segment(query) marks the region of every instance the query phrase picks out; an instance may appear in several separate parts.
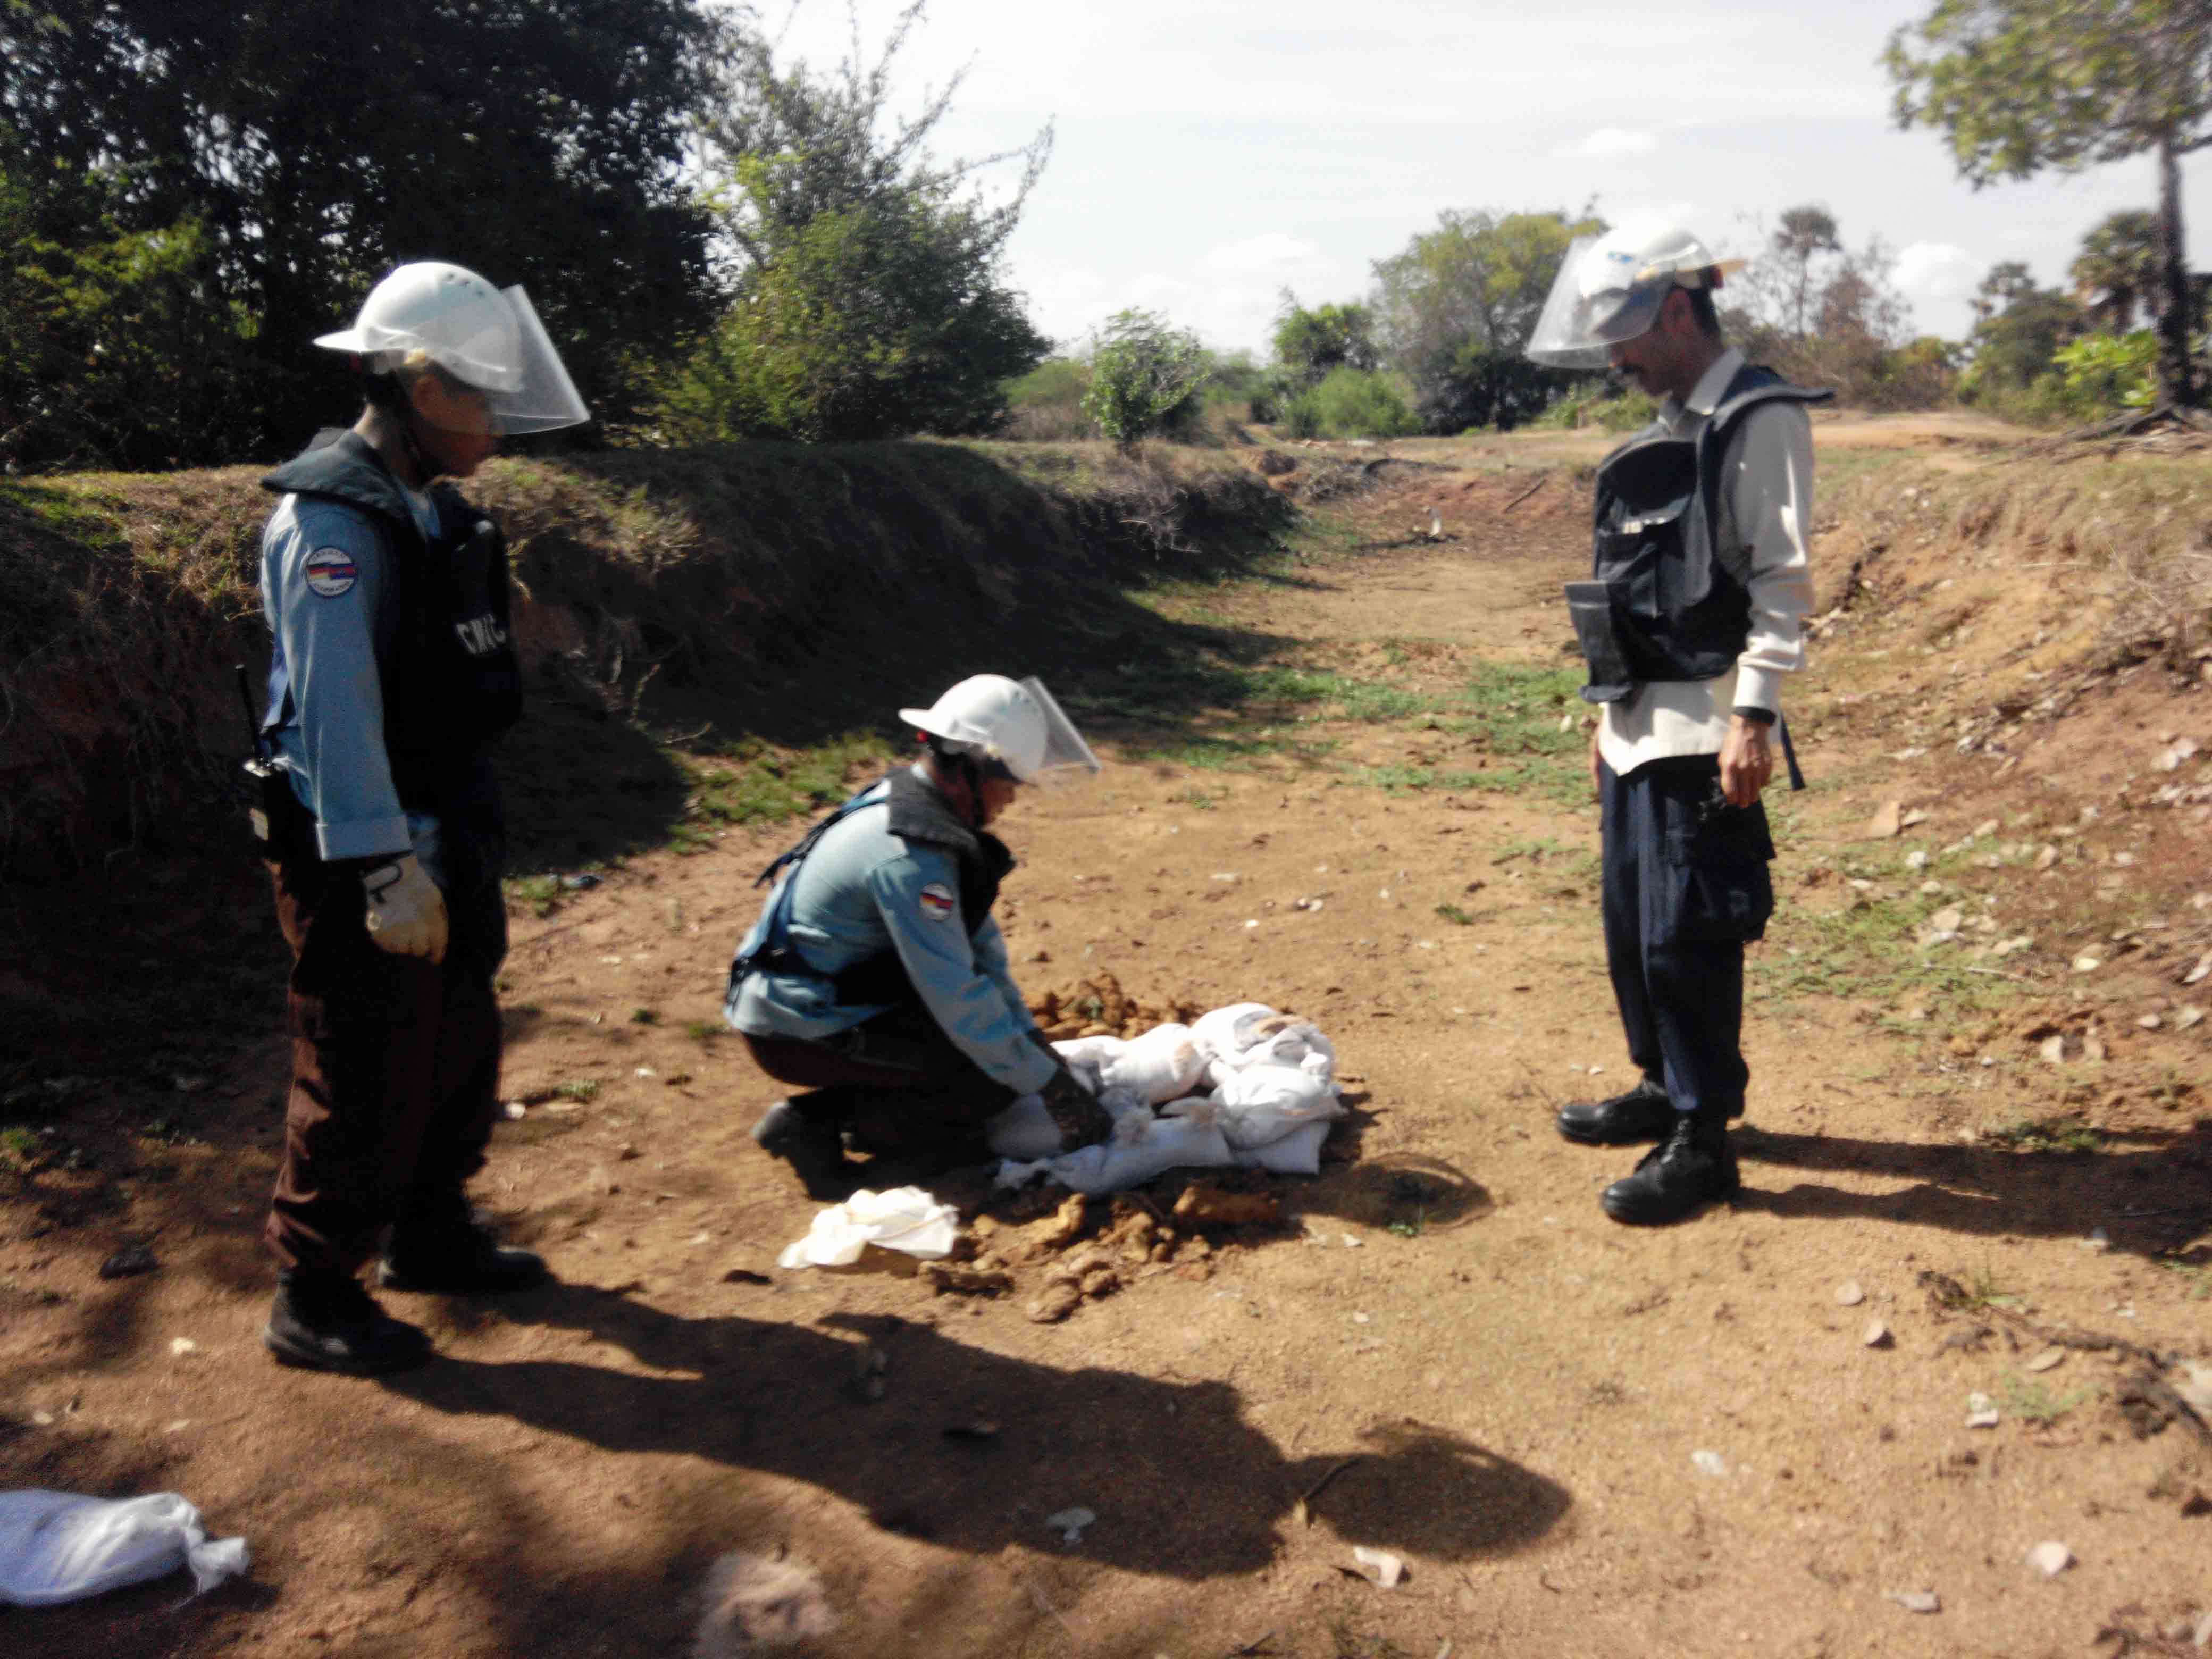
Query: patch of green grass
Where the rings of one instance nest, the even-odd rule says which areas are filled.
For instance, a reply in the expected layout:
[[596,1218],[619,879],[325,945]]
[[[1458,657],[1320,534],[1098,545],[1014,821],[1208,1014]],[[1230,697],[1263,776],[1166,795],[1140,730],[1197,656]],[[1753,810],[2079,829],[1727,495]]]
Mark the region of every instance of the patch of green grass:
[[581,1103],[587,1103],[594,1098],[602,1085],[595,1079],[580,1079],[563,1082],[556,1085],[552,1092],[560,1098]]
[[544,920],[557,908],[562,890],[558,877],[551,873],[507,878],[502,884],[508,903],[526,906],[535,917]]
[[2012,1415],[2026,1421],[2046,1425],[2057,1420],[2075,1407],[2094,1397],[2098,1390],[2093,1386],[2085,1386],[2061,1395],[2047,1383],[2014,1374],[2006,1376],[2002,1386],[2005,1409]]
[[1434,907],[1434,914],[1444,920],[1455,925],[1463,927],[1473,925],[1474,918],[1462,908],[1449,903],[1441,903]]
[[0,1129],[0,1155],[19,1168],[27,1168],[35,1161],[39,1152],[39,1139],[35,1131],[21,1126],[9,1126]]
[[720,757],[690,769],[692,793],[686,805],[685,824],[710,837],[713,826],[774,822],[838,805],[848,797],[852,772],[862,767],[887,767],[893,756],[887,742],[872,732],[855,732],[808,749],[787,751],[772,750],[755,738],[732,743]]
[[198,1144],[198,1138],[190,1125],[163,1115],[147,1120],[139,1126],[137,1133],[141,1138],[171,1146]]
[[1982,1130],[1980,1138],[1984,1142],[2026,1153],[2058,1152],[2080,1155],[2096,1153],[2103,1149],[2106,1139],[2102,1132],[2077,1120],[2063,1116],[2021,1121]]
[[1176,792],[1165,798],[1170,803],[1187,805],[1200,811],[1211,811],[1218,805],[1224,797],[1194,787]]
[[719,1021],[696,1020],[687,1023],[684,1029],[686,1036],[696,1041],[708,1042],[725,1035],[729,1029],[725,1023]]
[[2185,1280],[2189,1287],[2186,1293],[2190,1299],[2199,1300],[2212,1298],[2212,1267],[2187,1261],[2170,1255],[2152,1258],[2155,1266],[2180,1276]]
[[1460,793],[1480,787],[1480,777],[1475,773],[1457,769],[1442,769],[1420,766],[1392,765],[1351,769],[1341,781],[1352,784],[1378,788],[1392,795],[1438,789]]
[[2017,1307],[2023,1303],[2024,1297],[2005,1287],[1996,1277],[1992,1270],[1984,1263],[1964,1285],[1965,1297],[1964,1306],[1974,1308]]
[[641,1006],[633,1009],[630,1018],[630,1023],[647,1025],[655,1024],[659,1019],[659,1014],[654,1009]]

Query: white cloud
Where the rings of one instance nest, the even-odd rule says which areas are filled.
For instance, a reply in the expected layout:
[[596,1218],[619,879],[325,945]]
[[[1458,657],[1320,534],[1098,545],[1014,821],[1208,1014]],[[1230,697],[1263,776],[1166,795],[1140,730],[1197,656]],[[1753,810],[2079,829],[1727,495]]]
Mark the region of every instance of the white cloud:
[[1899,250],[1894,279],[1899,289],[1914,301],[1947,301],[1964,299],[1974,291],[1991,262],[1949,243],[1915,242]]
[[1645,153],[1655,148],[1656,139],[1650,133],[1606,126],[1592,132],[1576,147],[1573,153],[1592,156],[1608,156]]

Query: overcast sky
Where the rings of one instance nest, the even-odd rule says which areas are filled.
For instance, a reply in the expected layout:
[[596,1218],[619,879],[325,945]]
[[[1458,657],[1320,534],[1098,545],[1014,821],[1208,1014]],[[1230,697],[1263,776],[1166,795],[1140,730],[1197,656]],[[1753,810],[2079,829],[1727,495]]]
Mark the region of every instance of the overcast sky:
[[[899,61],[898,82],[915,94],[968,63],[969,77],[934,145],[941,155],[983,154],[1024,143],[1049,119],[1057,130],[1053,158],[1010,247],[1009,274],[1042,331],[1071,346],[1113,311],[1134,304],[1160,310],[1218,348],[1265,348],[1282,289],[1310,304],[1360,297],[1375,260],[1395,253],[1445,210],[1595,208],[1611,219],[1643,208],[1666,210],[1727,255],[1757,252],[1749,217],[1814,201],[1830,209],[1851,246],[1878,234],[1898,256],[1896,276],[1922,331],[1960,337],[1972,324],[1965,299],[1992,263],[2025,259],[2045,284],[2060,284],[2083,233],[2107,211],[2154,204],[2154,169],[2149,158],[1975,191],[1958,179],[1936,133],[1893,130],[1889,79],[1876,62],[1893,28],[1926,15],[1933,0],[1854,0],[1844,6],[1767,0],[1551,0],[1510,4],[1483,0],[935,0]],[[785,33],[787,53],[831,66],[848,51],[847,17],[837,0],[805,0]],[[2189,222],[2212,236],[2212,160],[2199,159],[2185,179]],[[862,38],[874,48],[896,10],[895,0],[857,0]]]

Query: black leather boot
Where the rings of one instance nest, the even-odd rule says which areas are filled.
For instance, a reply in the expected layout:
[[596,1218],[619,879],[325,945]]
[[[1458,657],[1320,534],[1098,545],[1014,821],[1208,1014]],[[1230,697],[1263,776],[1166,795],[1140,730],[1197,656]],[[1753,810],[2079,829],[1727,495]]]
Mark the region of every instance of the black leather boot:
[[1607,1187],[1601,1200],[1608,1217],[1629,1225],[1660,1225],[1686,1218],[1708,1203],[1729,1199],[1741,1186],[1736,1160],[1728,1143],[1725,1115],[1714,1111],[1678,1115],[1667,1139],[1644,1157],[1632,1174]]
[[1672,1130],[1676,1115],[1663,1086],[1646,1076],[1627,1091],[1602,1100],[1571,1102],[1559,1109],[1555,1120],[1559,1134],[1569,1140],[1585,1145],[1622,1146],[1664,1140]]
[[395,1225],[389,1249],[380,1264],[376,1280],[381,1288],[406,1291],[450,1294],[496,1293],[527,1288],[543,1282],[550,1276],[544,1258],[532,1251],[499,1244],[492,1231],[466,1210],[435,1223],[404,1222]]
[[787,1098],[773,1104],[751,1130],[752,1137],[765,1152],[790,1164],[809,1196],[821,1202],[839,1203],[850,1197],[860,1182],[860,1169],[846,1155],[842,1132],[833,1122],[805,1115]]
[[262,1340],[280,1363],[307,1369],[353,1375],[377,1375],[405,1368],[426,1361],[433,1352],[429,1338],[420,1328],[388,1317],[357,1279],[349,1275],[288,1269],[279,1273],[278,1289]]

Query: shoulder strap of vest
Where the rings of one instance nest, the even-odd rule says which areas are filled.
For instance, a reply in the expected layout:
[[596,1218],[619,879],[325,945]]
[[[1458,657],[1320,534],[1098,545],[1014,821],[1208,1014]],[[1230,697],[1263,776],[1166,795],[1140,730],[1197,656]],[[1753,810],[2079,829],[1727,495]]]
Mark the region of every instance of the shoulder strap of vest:
[[830,829],[866,805],[881,804],[880,799],[872,802],[866,799],[884,780],[878,780],[866,787],[813,825],[799,841],[780,854],[759,873],[752,885],[757,888],[769,882],[782,869],[803,861]]

